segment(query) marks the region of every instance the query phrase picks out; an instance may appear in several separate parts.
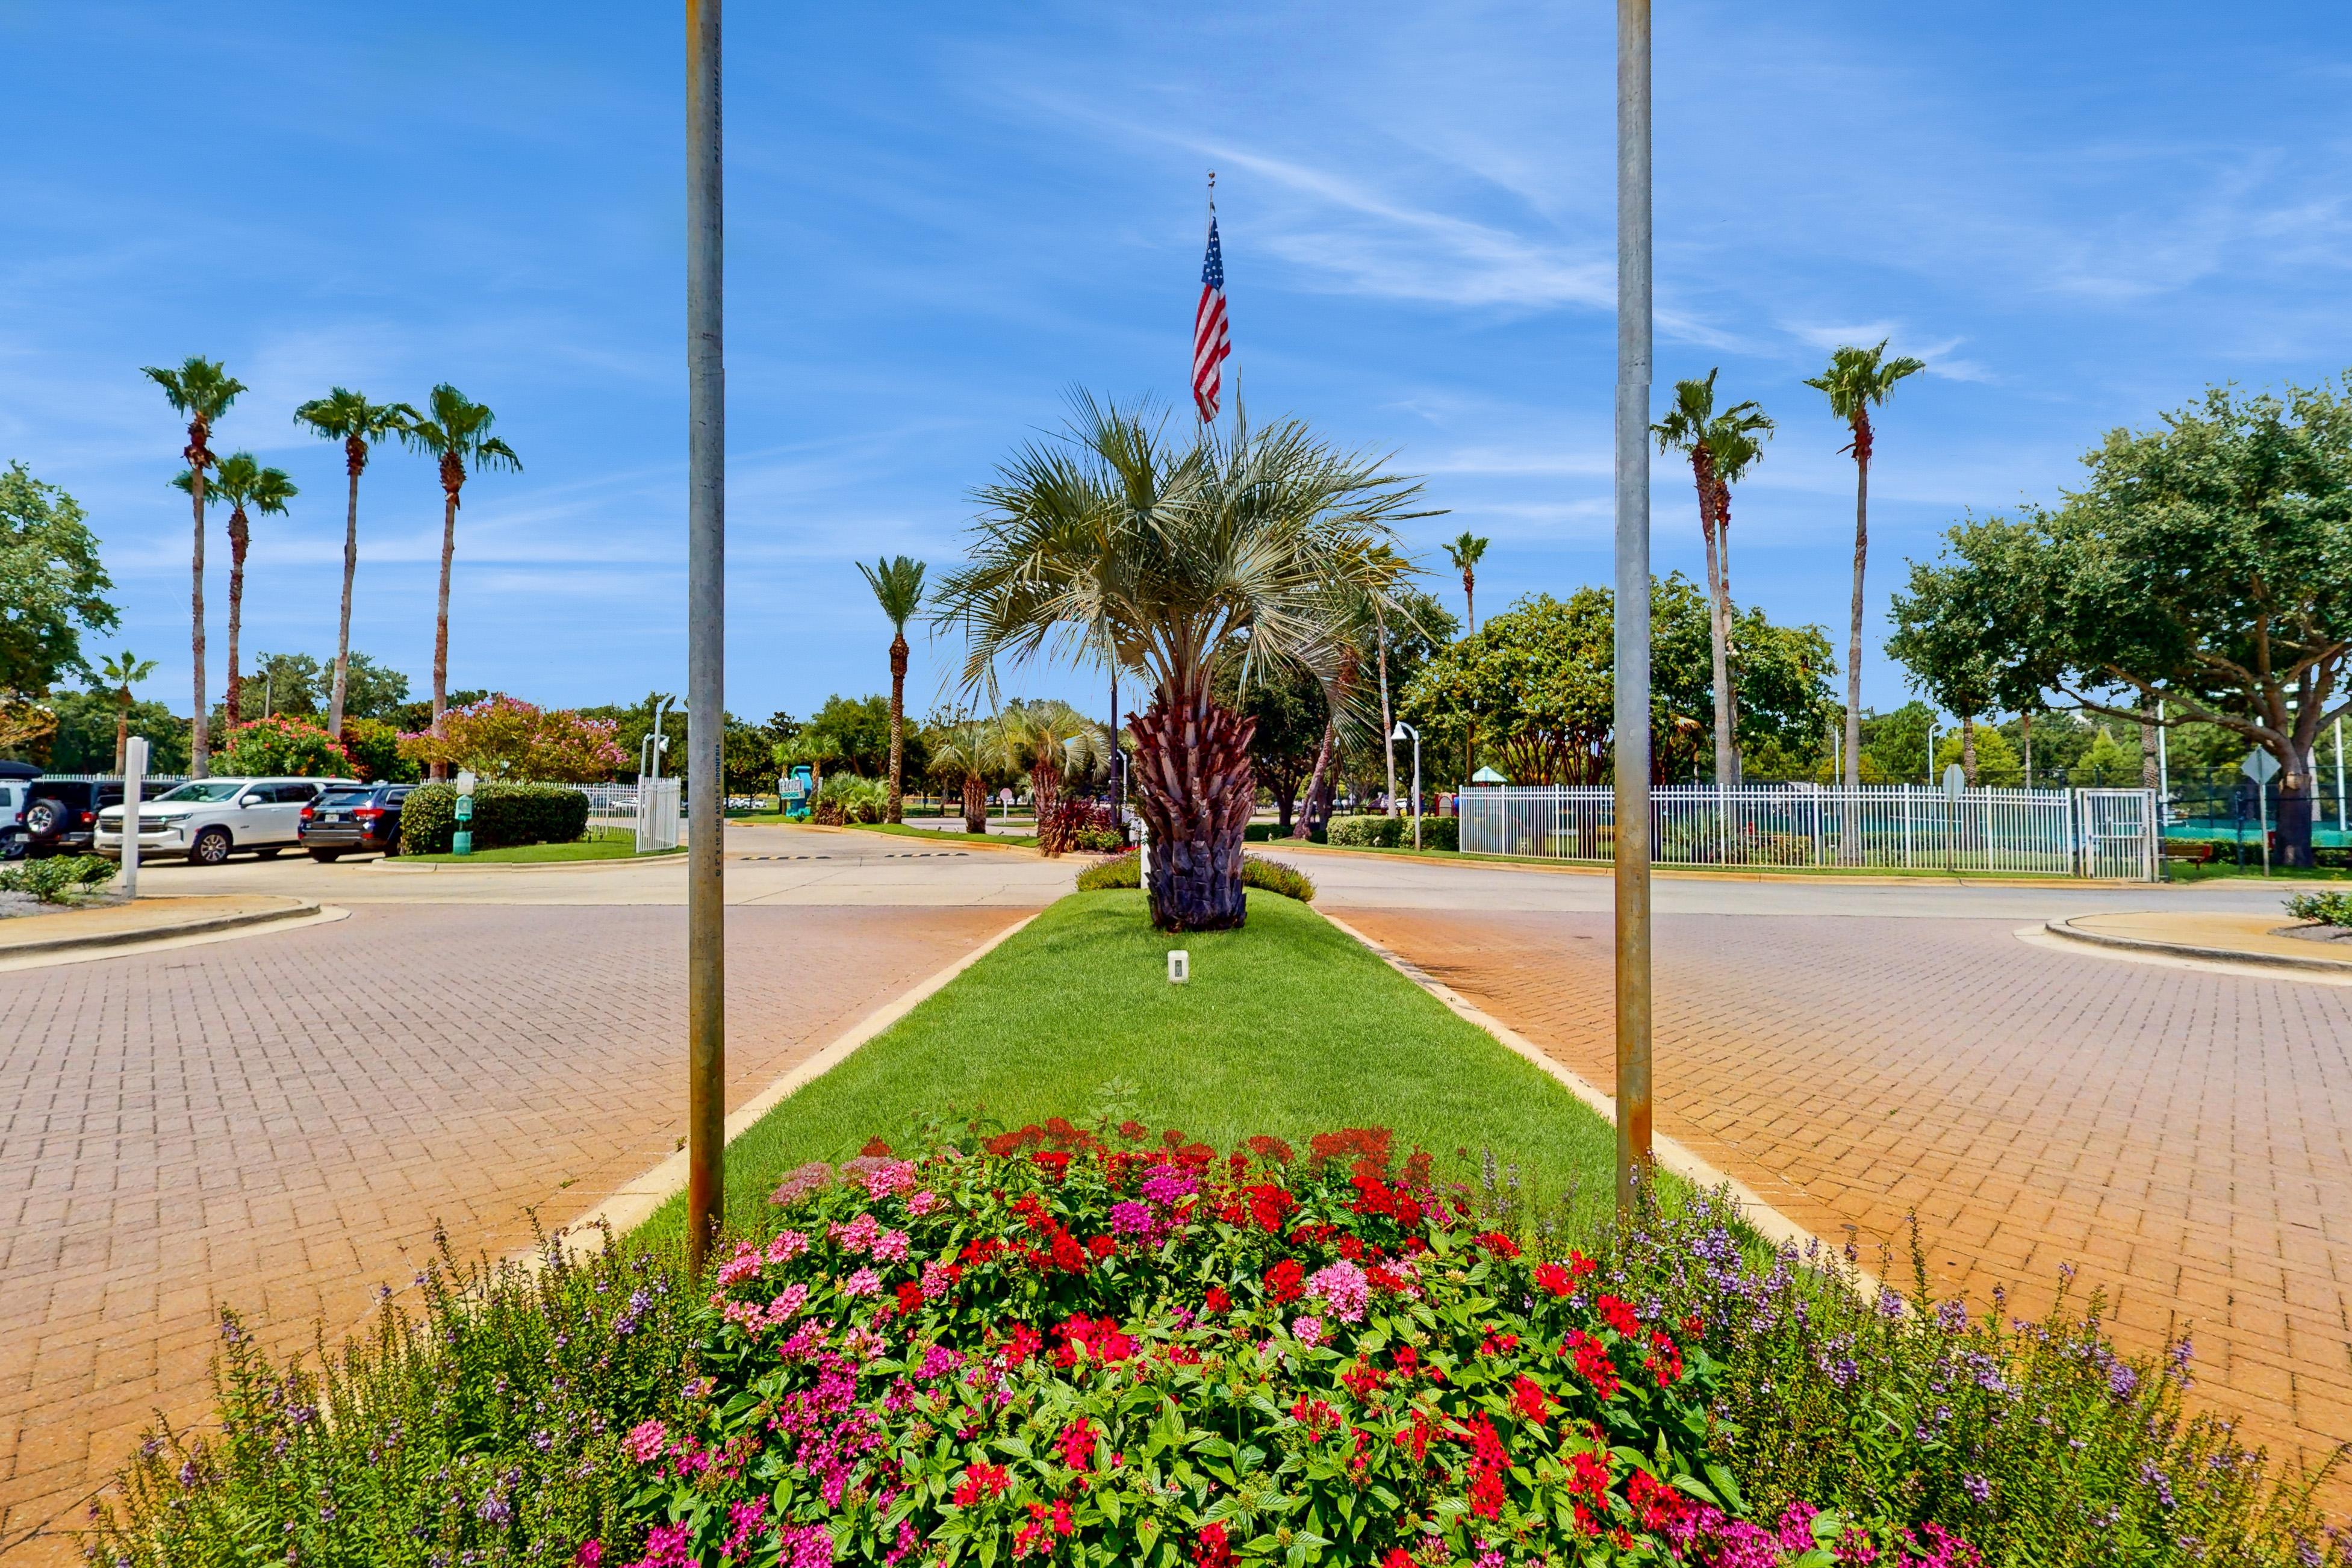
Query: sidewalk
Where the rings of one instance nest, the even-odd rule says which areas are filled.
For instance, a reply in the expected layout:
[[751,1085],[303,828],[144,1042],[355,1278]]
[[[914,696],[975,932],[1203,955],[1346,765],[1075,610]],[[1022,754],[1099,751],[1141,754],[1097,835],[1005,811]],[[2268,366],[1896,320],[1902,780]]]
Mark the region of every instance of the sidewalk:
[[300,917],[319,909],[313,900],[279,894],[249,893],[145,898],[93,908],[63,909],[55,912],[16,916],[0,921],[0,962],[89,948],[127,945],[153,940],[213,932]]
[[2057,936],[2098,946],[2210,960],[2246,963],[2352,977],[2352,938],[2325,940],[2280,934],[2283,930],[2300,924],[2283,915],[2192,911],[2144,911],[2116,914],[2084,915],[2048,922],[2046,929]]

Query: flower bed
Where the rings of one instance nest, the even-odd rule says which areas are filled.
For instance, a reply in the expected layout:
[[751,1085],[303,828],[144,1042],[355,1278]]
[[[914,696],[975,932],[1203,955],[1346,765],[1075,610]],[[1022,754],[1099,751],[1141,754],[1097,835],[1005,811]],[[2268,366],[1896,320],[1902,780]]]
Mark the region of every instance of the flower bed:
[[659,1261],[613,1258],[436,1292],[426,1330],[387,1328],[322,1381],[274,1373],[232,1339],[223,1374],[225,1437],[158,1439],[130,1472],[128,1518],[103,1521],[101,1562],[259,1561],[412,1563],[569,1563],[583,1568],[1136,1563],[1166,1568],[1345,1563],[1395,1568],[1556,1563],[1920,1568],[1997,1563],[2347,1563],[2352,1557],[2211,1420],[2181,1415],[2186,1352],[2158,1365],[2117,1359],[2089,1321],[2004,1325],[1946,1303],[1857,1295],[1840,1261],[1754,1256],[1708,1201],[1577,1248],[1501,1184],[1442,1192],[1377,1129],[1318,1136],[1301,1160],[1272,1138],[1230,1153],[1131,1125],[1093,1135],[1061,1122],[896,1158],[878,1142],[856,1161],[794,1171],[761,1226],[721,1249],[708,1290],[690,1300]]

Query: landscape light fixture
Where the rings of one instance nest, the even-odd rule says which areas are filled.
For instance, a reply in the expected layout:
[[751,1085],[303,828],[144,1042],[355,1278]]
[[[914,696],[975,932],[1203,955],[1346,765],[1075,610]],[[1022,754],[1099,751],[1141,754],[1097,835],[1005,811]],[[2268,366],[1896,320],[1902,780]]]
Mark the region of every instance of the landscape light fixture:
[[1392,742],[1411,739],[1413,749],[1412,795],[1413,825],[1413,847],[1418,851],[1422,847],[1421,761],[1420,735],[1417,730],[1400,719],[1388,738]]

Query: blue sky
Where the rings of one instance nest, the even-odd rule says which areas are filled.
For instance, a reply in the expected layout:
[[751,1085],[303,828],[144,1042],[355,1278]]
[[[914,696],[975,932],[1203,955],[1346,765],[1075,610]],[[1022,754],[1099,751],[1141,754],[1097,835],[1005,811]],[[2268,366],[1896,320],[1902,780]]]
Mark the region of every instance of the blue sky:
[[[1239,381],[1254,412],[1302,414],[1347,444],[1391,451],[1453,515],[1417,527],[1423,557],[1464,526],[1491,536],[1480,610],[1608,576],[1612,292],[1612,8],[1600,4],[785,7],[737,4],[729,16],[730,707],[754,718],[884,686],[887,632],[852,563],[889,552],[950,563],[993,462],[1059,416],[1066,388],[1180,397],[1201,251],[1202,172],[1218,181]],[[415,402],[442,378],[493,406],[526,471],[477,480],[460,517],[451,679],[574,704],[683,686],[682,37],[676,6],[613,4],[216,7],[193,21],[163,5],[0,4],[0,69],[13,127],[0,171],[0,454],[74,491],[102,537],[131,648],[163,662],[146,694],[186,705],[188,512],[167,481],[183,436],[137,367],[215,354],[251,386],[215,438],[289,468],[304,489],[291,518],[257,523],[247,597],[248,649],[331,652],[342,514],[340,456],[292,426],[291,406],[339,383]],[[1801,385],[1836,342],[1883,337],[1931,363],[1885,413],[1874,479],[1873,615],[1950,521],[2055,493],[2104,430],[2181,405],[2213,379],[2259,385],[2340,374],[2352,352],[2352,30],[2322,5],[1831,5],[1662,6],[1657,40],[1659,381],[1706,371],[1780,419],[1780,436],[1735,504],[1735,592],[1784,619],[1843,626],[1853,474],[1820,397]],[[427,684],[440,506],[426,461],[392,452],[368,471],[354,643]],[[1686,472],[1656,467],[1657,564],[1700,569]],[[919,644],[910,702],[938,699],[954,650]],[[215,531],[211,689],[220,689],[226,546]],[[1083,697],[1095,680],[1047,670],[1013,685]],[[1867,700],[1903,699],[1872,635]]]

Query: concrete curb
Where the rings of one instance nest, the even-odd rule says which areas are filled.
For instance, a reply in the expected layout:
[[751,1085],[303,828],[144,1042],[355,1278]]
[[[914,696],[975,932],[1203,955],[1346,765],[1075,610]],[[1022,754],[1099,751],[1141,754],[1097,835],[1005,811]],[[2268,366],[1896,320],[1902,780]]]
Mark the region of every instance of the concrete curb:
[[413,857],[381,857],[372,864],[373,868],[398,874],[429,874],[446,871],[579,871],[613,868],[617,867],[675,862],[683,865],[688,858],[681,852],[658,852],[649,855],[615,856],[576,860],[530,861],[424,861]]
[[[2006,876],[1961,877],[1933,873],[1900,875],[1825,874],[1652,867],[1653,879],[1707,882],[1751,882],[1811,886],[1924,887],[1951,886],[2051,889],[2152,889],[2166,884],[2107,879],[2085,879],[2056,875],[2039,877]],[[1440,858],[1431,853],[1413,854],[1282,840],[1251,842],[1244,847],[1254,853],[1301,853],[1371,859],[1392,863],[1469,868],[1552,875],[1613,877],[1613,868],[1606,864],[1541,863],[1522,858],[1457,853],[1454,858]]]
[[220,932],[307,917],[319,913],[321,908],[316,901],[289,898],[284,907],[204,917],[168,926],[65,937],[0,946],[0,963],[21,958],[47,957],[65,952],[122,947]]
[[[1398,954],[1336,916],[1318,910],[1320,915],[1461,1017],[1547,1074],[1606,1121],[1615,1122],[1614,1099],[1549,1057],[1536,1045]],[[1659,1166],[1705,1190],[1727,1189],[1748,1224],[1774,1247],[1795,1246],[1801,1252],[1816,1245],[1826,1250],[1829,1244],[1780,1212],[1748,1185],[1717,1167],[1675,1139],[1654,1134],[1653,1148]],[[1856,1271],[1868,1286],[1876,1287],[1875,1277],[1856,1266]]]
[[2049,920],[2042,929],[2066,942],[2130,952],[2161,955],[2352,978],[2352,959],[2336,959],[2315,955],[2307,957],[2258,951],[2176,942],[2088,931],[2073,925],[2073,918]]
[[[795,1065],[725,1119],[725,1140],[730,1144],[793,1094],[840,1064],[1034,921],[1042,911],[1034,911],[868,1015],[811,1057]],[[558,1243],[607,1224],[615,1236],[626,1236],[688,1184],[688,1155],[681,1150],[620,1186],[598,1204],[551,1234]],[[528,1265],[540,1256],[536,1247],[516,1251],[512,1258]]]

